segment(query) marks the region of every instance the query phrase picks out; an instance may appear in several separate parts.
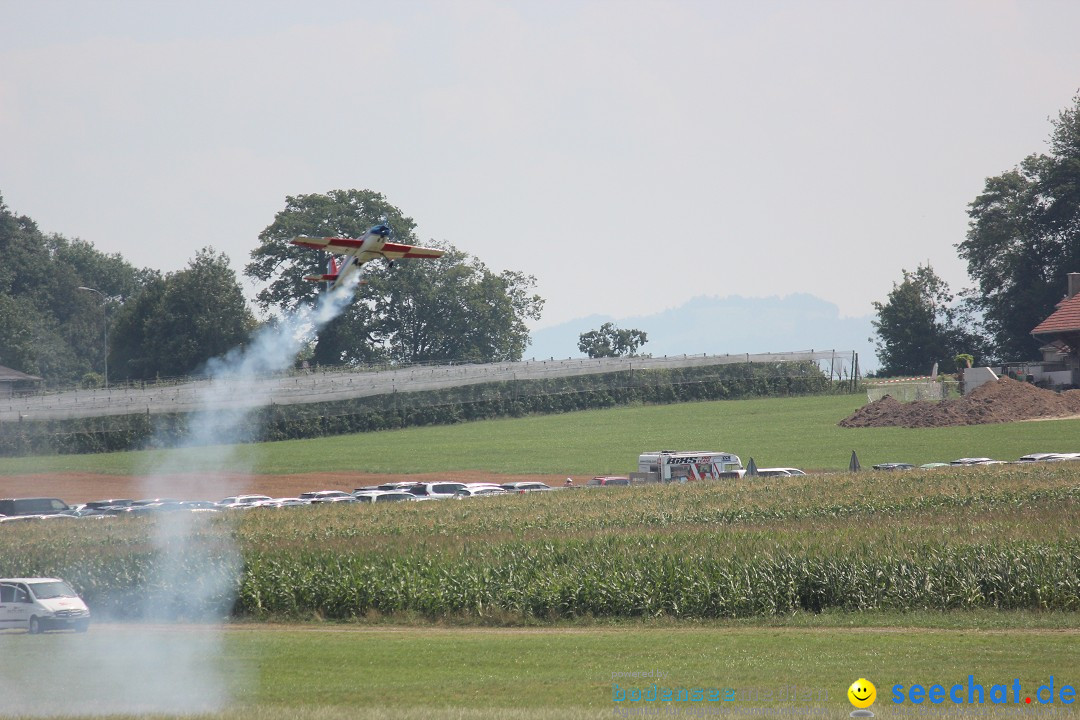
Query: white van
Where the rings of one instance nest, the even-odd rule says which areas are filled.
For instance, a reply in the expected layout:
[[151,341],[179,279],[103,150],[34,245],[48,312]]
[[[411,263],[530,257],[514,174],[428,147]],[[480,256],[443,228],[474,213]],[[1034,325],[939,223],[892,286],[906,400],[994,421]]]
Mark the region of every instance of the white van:
[[0,629],[25,628],[32,634],[54,629],[73,629],[78,632],[86,632],[90,623],[90,612],[85,603],[64,580],[53,578],[0,578]]

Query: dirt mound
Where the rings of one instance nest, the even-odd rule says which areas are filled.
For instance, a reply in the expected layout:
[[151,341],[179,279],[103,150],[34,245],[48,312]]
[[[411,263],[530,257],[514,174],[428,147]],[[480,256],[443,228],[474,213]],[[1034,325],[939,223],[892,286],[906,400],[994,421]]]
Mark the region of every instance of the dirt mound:
[[888,395],[863,407],[838,424],[843,427],[853,428],[870,427],[896,427],[917,428],[985,424],[1037,419],[1066,417],[1080,415],[1080,390],[1072,390],[1060,393],[1039,388],[1033,385],[1004,377],[994,382],[984,384],[962,398],[944,400],[939,402],[921,401],[902,403]]

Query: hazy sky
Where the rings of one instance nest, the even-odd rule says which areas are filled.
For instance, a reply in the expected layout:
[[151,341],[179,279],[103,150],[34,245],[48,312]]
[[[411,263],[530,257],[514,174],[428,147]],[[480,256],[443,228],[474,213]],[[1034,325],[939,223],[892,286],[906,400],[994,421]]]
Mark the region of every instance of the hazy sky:
[[42,230],[85,239],[140,266],[177,271],[205,245],[227,253],[239,272],[287,196],[349,188],[376,189],[417,221],[420,238],[449,240],[493,267],[531,272],[547,305],[541,327],[595,312],[619,317],[657,312],[697,295],[770,296],[806,291],[836,304],[844,315],[868,315],[902,273],[928,260],[956,290],[968,283],[953,246],[965,236],[968,207],[987,177],[1011,168],[1029,153],[1046,151],[1051,122],[1080,89],[1080,2],[1062,0],[633,2],[311,1],[0,0],[0,193],[11,210],[34,217]]

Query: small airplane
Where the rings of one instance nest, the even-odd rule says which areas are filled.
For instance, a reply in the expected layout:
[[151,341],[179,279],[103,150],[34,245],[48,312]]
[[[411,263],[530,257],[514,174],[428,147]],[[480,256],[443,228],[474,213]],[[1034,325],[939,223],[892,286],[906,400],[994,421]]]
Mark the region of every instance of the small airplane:
[[[327,283],[327,288],[331,290],[344,283],[355,273],[360,272],[360,267],[367,262],[380,258],[386,259],[392,265],[395,260],[403,258],[420,258],[431,259],[441,257],[445,251],[436,249],[418,247],[390,241],[391,229],[386,223],[372,226],[360,239],[333,237],[310,237],[302,236],[294,237],[290,242],[295,245],[332,252],[328,265],[326,274],[305,276],[305,280]],[[333,254],[342,254],[346,256],[344,263],[339,266]]]

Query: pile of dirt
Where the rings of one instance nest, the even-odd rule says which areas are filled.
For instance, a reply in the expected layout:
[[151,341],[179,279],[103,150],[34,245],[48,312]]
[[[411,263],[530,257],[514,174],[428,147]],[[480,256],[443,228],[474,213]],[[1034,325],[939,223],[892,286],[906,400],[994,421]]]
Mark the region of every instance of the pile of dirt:
[[939,401],[919,401],[902,403],[888,395],[861,408],[849,417],[838,424],[846,428],[886,427],[924,428],[997,423],[1024,420],[1068,417],[1080,415],[1080,390],[1072,390],[1060,393],[1039,388],[1033,385],[1004,377],[994,382],[984,384],[962,398]]

